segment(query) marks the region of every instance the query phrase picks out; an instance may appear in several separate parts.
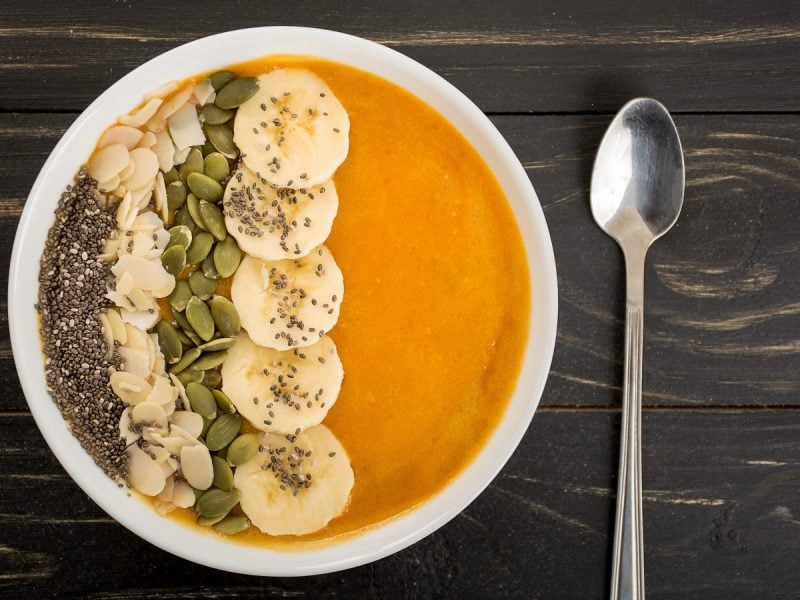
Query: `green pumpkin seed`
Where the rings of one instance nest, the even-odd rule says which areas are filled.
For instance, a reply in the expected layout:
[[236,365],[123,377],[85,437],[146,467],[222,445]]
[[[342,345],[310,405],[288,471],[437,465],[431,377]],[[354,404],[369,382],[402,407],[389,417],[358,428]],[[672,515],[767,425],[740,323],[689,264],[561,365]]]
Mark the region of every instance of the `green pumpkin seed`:
[[255,456],[258,451],[259,443],[258,436],[253,433],[247,433],[239,436],[231,443],[227,451],[227,459],[230,464],[234,466],[239,466],[246,463]]
[[202,300],[206,300],[210,298],[216,290],[217,284],[215,280],[207,278],[201,271],[193,271],[188,279],[189,285],[193,293]]
[[215,517],[211,518],[207,517],[199,516],[198,515],[197,524],[206,527],[210,527],[216,524],[225,519],[226,515],[222,515]]
[[234,508],[241,498],[241,491],[234,487],[231,491],[227,492],[220,489],[212,489],[207,492],[200,499],[197,504],[198,511],[202,517],[212,518],[227,514]]
[[178,180],[171,183],[166,187],[167,195],[167,200],[168,208],[172,210],[176,210],[185,204],[187,193],[186,187],[182,181]]
[[223,189],[220,183],[214,179],[200,172],[190,173],[187,179],[187,184],[192,193],[199,199],[214,202],[219,201],[222,197],[223,193]]
[[250,526],[250,522],[246,517],[238,515],[229,515],[213,526],[214,530],[223,535],[236,535],[243,532]]
[[194,345],[192,340],[188,337],[184,331],[180,330],[176,330],[176,332],[182,345],[188,347],[190,347]]
[[203,106],[199,114],[199,119],[202,125],[206,123],[214,125],[226,123],[228,121],[234,116],[235,112],[234,110],[225,110],[220,108],[214,104],[208,104]]
[[220,385],[222,380],[221,375],[219,370],[215,369],[208,369],[203,372],[203,378],[202,383],[207,387],[212,388],[212,390]]
[[227,236],[227,231],[224,217],[220,209],[215,205],[202,199],[199,204],[200,213],[207,230],[219,241],[225,240]]
[[203,301],[194,296],[188,303],[185,311],[185,315],[189,323],[196,334],[205,341],[210,341],[213,337],[215,329],[215,324],[209,308]]
[[202,339],[195,333],[191,331],[185,331],[186,335],[190,338],[191,342],[196,346],[200,346],[204,343]]
[[230,172],[228,160],[221,154],[216,152],[213,152],[205,157],[204,162],[204,173],[213,179],[220,182],[227,178]]
[[170,239],[167,245],[167,248],[174,246],[181,246],[186,250],[190,245],[193,237],[192,232],[186,225],[175,225],[169,229]]
[[[214,472],[213,486],[227,492],[231,491],[234,485],[234,479],[232,469],[225,459],[218,456],[212,456],[213,474]],[[231,415],[223,415],[226,416],[233,416]]]
[[215,352],[229,349],[235,342],[235,338],[230,338],[223,337],[214,339],[209,342],[203,344],[199,347],[202,351],[207,352]]
[[187,203],[186,205],[190,215],[196,226],[204,230],[206,229],[205,225],[202,220],[202,217],[199,211],[199,199],[190,192],[187,196]]
[[215,266],[218,273],[223,278],[232,276],[238,268],[241,261],[241,251],[233,236],[229,236],[222,241],[218,243],[214,250],[213,257]]
[[236,108],[254,96],[257,92],[259,88],[258,78],[253,77],[237,78],[227,84],[218,91],[214,100],[214,104],[220,108],[225,109],[232,109]]
[[173,221],[174,225],[185,226],[193,232],[195,228],[195,223],[190,214],[186,205],[177,210]]
[[204,371],[209,369],[213,369],[221,365],[227,357],[227,351],[220,351],[218,352],[214,352],[204,353],[198,360],[194,362],[191,368],[197,371]]
[[181,359],[171,367],[170,366],[169,372],[173,374],[177,375],[190,366],[203,352],[196,348],[191,348],[183,352]]
[[193,411],[198,413],[205,418],[213,420],[217,417],[217,409],[214,397],[209,389],[202,384],[193,382],[186,386],[186,393],[189,399]]
[[225,393],[220,390],[211,390],[217,404],[217,406],[220,410],[229,414],[232,414],[236,412],[236,410],[231,400]]
[[203,128],[208,139],[217,151],[229,159],[235,159],[239,153],[233,139],[233,131],[228,125],[224,124],[216,125],[206,124]]
[[207,433],[214,421],[214,419],[208,419],[204,417],[203,418],[203,427],[201,432],[200,437],[204,437]]
[[199,371],[195,371],[191,369],[185,369],[176,376],[183,386],[185,387],[191,383],[202,383],[204,378],[203,376],[203,372]]
[[215,280],[219,278],[219,274],[216,269],[212,255],[209,255],[203,260],[201,265],[201,269],[203,273],[207,278]]
[[202,151],[198,148],[192,148],[188,154],[186,159],[179,169],[179,177],[181,181],[186,182],[188,177],[191,173],[198,172],[202,173],[204,167]]
[[196,504],[197,500],[204,495],[207,490],[200,490],[196,488],[192,488],[195,498],[195,502]]
[[232,302],[223,296],[215,295],[208,303],[215,324],[217,328],[224,337],[235,337],[239,332],[241,328],[240,317],[237,310]]
[[176,277],[180,275],[186,265],[186,252],[183,246],[175,245],[166,249],[161,256],[161,261],[164,268],[168,273]]
[[[195,333],[192,328],[185,316],[182,312],[173,312],[173,316],[176,322],[184,332],[188,336],[191,338]],[[190,296],[189,300],[192,298]],[[188,306],[188,299],[187,304]]]
[[235,79],[236,79],[236,74],[230,71],[218,71],[210,75],[208,79],[215,91],[219,90],[226,85]]
[[186,252],[186,260],[188,265],[196,265],[203,261],[209,254],[214,243],[214,237],[209,233],[205,232],[201,232],[195,235],[189,247]]
[[216,152],[216,148],[208,141],[206,141],[202,147],[202,153],[204,157],[204,158],[209,155]]
[[185,308],[192,296],[191,290],[188,284],[189,283],[184,280],[177,281],[174,289],[168,298],[173,311],[182,312]]
[[163,319],[156,325],[156,330],[158,337],[160,348],[167,364],[175,364],[181,359],[183,352],[183,347],[177,331],[170,323]]
[[169,186],[172,183],[179,180],[179,175],[177,170],[173,166],[169,171],[165,172],[161,171],[163,175],[165,186]]
[[241,427],[241,417],[237,414],[223,414],[216,419],[209,429],[205,439],[207,448],[212,451],[217,451],[229,445],[239,434]]

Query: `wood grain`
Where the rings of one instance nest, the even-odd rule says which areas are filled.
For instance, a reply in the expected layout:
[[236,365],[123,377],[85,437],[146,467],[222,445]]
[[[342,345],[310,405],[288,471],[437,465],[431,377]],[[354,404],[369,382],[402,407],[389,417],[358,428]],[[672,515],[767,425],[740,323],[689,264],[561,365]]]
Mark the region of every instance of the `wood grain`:
[[797,56],[800,52],[800,16],[791,0],[770,2],[760,11],[747,3],[678,1],[659,4],[657,11],[648,4],[613,0],[603,3],[508,0],[493,3],[490,11],[481,3],[380,0],[376,2],[324,0],[292,2],[292,10],[279,10],[258,0],[242,0],[234,11],[225,3],[205,3],[199,12],[196,2],[139,0],[134,4],[112,1],[99,11],[91,2],[29,2],[23,9],[12,2],[0,5],[0,69],[5,83],[0,88],[0,108],[15,109],[79,110],[115,80],[143,62],[182,43],[224,30],[265,25],[301,25],[336,29],[384,43],[431,67],[474,99],[482,109],[493,112],[540,112],[613,111],[633,95],[658,96],[672,111],[795,111],[799,109]]
[[[343,573],[300,579],[263,579],[228,574],[194,565],[152,547],[106,517],[60,469],[28,416],[0,417],[0,596],[40,597],[53,591],[90,598],[182,598],[199,595],[219,597],[378,598],[605,598],[612,515],[618,412],[551,409],[538,413],[522,445],[498,478],[468,509],[441,530],[395,556]],[[795,441],[800,433],[800,410],[760,411],[650,410],[644,414],[644,511],[648,598],[750,599],[756,589],[763,598],[793,598],[800,581],[800,572],[786,568],[786,556],[794,556],[800,524],[800,501],[796,492],[800,471]]]
[[[796,367],[800,351],[800,243],[795,233],[800,217],[800,116],[770,115],[687,115],[676,117],[686,155],[687,187],[685,207],[675,229],[651,248],[646,275],[645,355],[644,402],[651,406],[779,406],[800,404],[800,371]],[[588,206],[588,185],[595,149],[610,118],[603,116],[524,116],[492,117],[521,159],[539,194],[551,232],[559,272],[560,310],[558,342],[543,405],[617,406],[620,395],[624,274],[619,250],[593,223]],[[0,193],[0,286],[5,287],[14,227],[36,173],[74,115],[0,114],[0,128],[6,143],[0,147],[0,177],[7,182]],[[7,391],[0,399],[0,410],[26,409],[18,386],[8,340],[5,309],[0,314],[0,380]]]

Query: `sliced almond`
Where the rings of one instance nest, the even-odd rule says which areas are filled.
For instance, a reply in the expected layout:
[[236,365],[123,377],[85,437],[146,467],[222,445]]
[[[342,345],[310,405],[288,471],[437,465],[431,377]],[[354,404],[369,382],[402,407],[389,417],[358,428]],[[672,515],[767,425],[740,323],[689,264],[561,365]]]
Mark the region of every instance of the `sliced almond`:
[[125,328],[126,326],[127,339],[126,346],[147,352],[148,347],[147,342],[147,335],[144,330],[126,322]]
[[149,357],[145,352],[123,346],[117,349],[123,361],[123,369],[125,372],[132,373],[146,379],[150,375],[149,362]]
[[128,448],[129,468],[129,479],[132,486],[138,491],[146,495],[155,496],[163,490],[166,484],[166,477],[160,465],[135,444]]
[[[119,174],[124,169],[128,166],[129,158],[129,152],[126,146],[122,144],[112,144],[97,151],[90,159],[88,165],[88,171],[91,177],[100,182],[107,182],[111,180]],[[109,189],[115,188],[115,185]]]
[[149,211],[138,215],[132,225],[131,229],[134,231],[139,231],[154,232],[164,227],[164,222],[159,218],[157,214],[151,211]]
[[141,426],[154,427],[165,430],[167,427],[167,417],[162,407],[152,402],[146,401],[135,405],[131,413],[131,418],[135,426]]
[[173,388],[168,379],[164,377],[157,376],[152,378],[152,390],[147,399],[148,402],[152,402],[161,406],[166,405],[172,401],[172,390]]
[[187,146],[187,147],[180,150],[175,149],[174,160],[175,164],[178,165],[182,164],[186,159],[191,149],[191,146]]
[[120,418],[119,425],[120,437],[124,439],[127,445],[129,445],[137,441],[141,438],[141,434],[138,433],[131,430],[132,421],[130,415],[130,408],[126,408],[122,413]]
[[153,192],[154,206],[159,213],[162,219],[165,223],[168,219],[168,211],[167,202],[166,187],[162,173],[159,171],[156,176]]
[[105,313],[98,313],[98,319],[101,325],[101,329],[106,345],[106,358],[109,359],[112,357],[114,349],[114,340],[112,328]]
[[203,427],[203,419],[200,414],[189,411],[175,411],[172,416],[171,419],[173,426],[177,425],[186,431],[191,436],[196,438],[201,435]]
[[124,125],[128,125],[132,127],[140,127],[146,123],[157,111],[159,107],[163,104],[163,100],[159,98],[152,98],[145,103],[140,109],[128,115],[123,115],[118,118],[118,122]]
[[156,133],[156,142],[151,149],[155,152],[158,159],[160,171],[167,172],[175,165],[174,159],[175,155],[175,148],[168,131],[165,129]]
[[168,120],[170,134],[177,150],[181,150],[190,147],[203,145],[205,142],[205,137],[194,106],[193,104],[187,103]]
[[190,403],[184,387],[182,383],[177,378],[175,375],[170,373],[169,376],[173,386],[177,388],[179,397],[180,398],[185,409],[189,409]]
[[137,257],[129,255],[122,255],[111,269],[112,273],[117,277],[121,277],[123,273],[129,273],[137,285],[144,290],[149,291],[170,287],[174,289],[174,277],[168,273],[164,269],[160,261],[147,260]]
[[129,190],[118,205],[116,213],[116,218],[117,226],[121,229],[125,229],[124,225],[127,223],[132,206],[131,205],[131,194]]
[[124,321],[135,326],[135,327],[143,329],[150,329],[157,323],[160,317],[157,311],[152,312],[146,311],[138,311],[125,308],[121,308],[121,315]]
[[169,502],[172,500],[174,489],[175,483],[175,479],[172,475],[171,477],[167,478],[164,489],[158,494],[158,499],[163,502]]
[[132,177],[127,180],[123,180],[128,188],[136,190],[146,187],[151,190],[153,182],[159,169],[158,159],[155,153],[152,149],[139,147],[130,152],[130,159],[133,160],[136,166]]
[[188,102],[192,96],[194,86],[190,85],[177,92],[171,97],[165,100],[156,113],[147,123],[147,128],[152,132],[156,132],[163,131],[169,118],[188,103],[194,107],[194,102]]
[[214,95],[215,91],[209,80],[206,79],[195,86],[193,93],[194,97],[199,105],[203,105],[208,103],[212,95]]
[[124,345],[127,340],[127,334],[125,324],[122,320],[119,313],[115,310],[111,309],[106,312],[107,319],[111,327],[114,339],[121,344]]
[[177,506],[181,508],[189,508],[193,506],[195,501],[195,495],[190,485],[186,481],[178,480],[174,484],[172,494],[172,502]]
[[137,146],[139,148],[151,148],[156,142],[156,135],[152,132],[149,131],[145,133]]
[[213,481],[213,467],[210,454],[208,448],[202,444],[190,446],[184,446],[181,450],[180,459],[183,476],[189,484],[196,489],[205,490],[209,488]]
[[98,148],[103,148],[112,144],[122,144],[129,150],[135,148],[143,138],[143,132],[139,129],[125,125],[117,125],[109,128],[102,135],[98,144]]
[[120,179],[117,175],[108,180],[104,182],[98,183],[98,191],[105,193],[112,193],[117,196],[117,190],[120,186]]
[[122,371],[117,371],[110,376],[110,384],[115,394],[127,404],[133,406],[145,401],[151,390],[150,384],[143,378],[133,373]]

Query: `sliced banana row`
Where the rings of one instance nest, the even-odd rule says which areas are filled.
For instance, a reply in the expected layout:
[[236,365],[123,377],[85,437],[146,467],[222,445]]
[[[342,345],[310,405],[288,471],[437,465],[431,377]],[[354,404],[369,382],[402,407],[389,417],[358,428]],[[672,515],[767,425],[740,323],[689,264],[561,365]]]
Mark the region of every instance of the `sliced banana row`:
[[241,507],[255,526],[268,535],[301,535],[314,532],[324,527],[334,518],[342,514],[347,507],[354,482],[354,474],[345,450],[328,428],[318,424],[297,435],[264,434],[261,439],[260,450],[253,459],[236,469],[235,485],[241,492]]
[[291,434],[321,423],[337,399],[343,378],[344,372],[333,341],[327,335],[311,346],[282,351],[256,346],[245,333],[241,333],[222,366],[223,391],[233,402],[239,413],[257,428],[263,431]]
[[256,344],[278,350],[307,347],[319,341],[337,322],[344,293],[343,275],[326,246],[318,246],[307,256],[293,260],[263,261],[252,256],[245,257],[234,277],[231,290],[232,299],[241,317],[242,325]]

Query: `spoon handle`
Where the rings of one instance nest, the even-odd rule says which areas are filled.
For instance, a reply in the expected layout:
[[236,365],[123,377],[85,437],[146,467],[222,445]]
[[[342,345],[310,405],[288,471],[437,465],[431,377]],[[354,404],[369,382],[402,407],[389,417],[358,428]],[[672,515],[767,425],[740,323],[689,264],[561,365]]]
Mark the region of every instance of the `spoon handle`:
[[612,570],[611,600],[644,600],[644,571],[642,507],[641,460],[641,398],[642,374],[644,252],[626,253],[627,289],[626,331],[620,453],[618,480],[617,507]]

